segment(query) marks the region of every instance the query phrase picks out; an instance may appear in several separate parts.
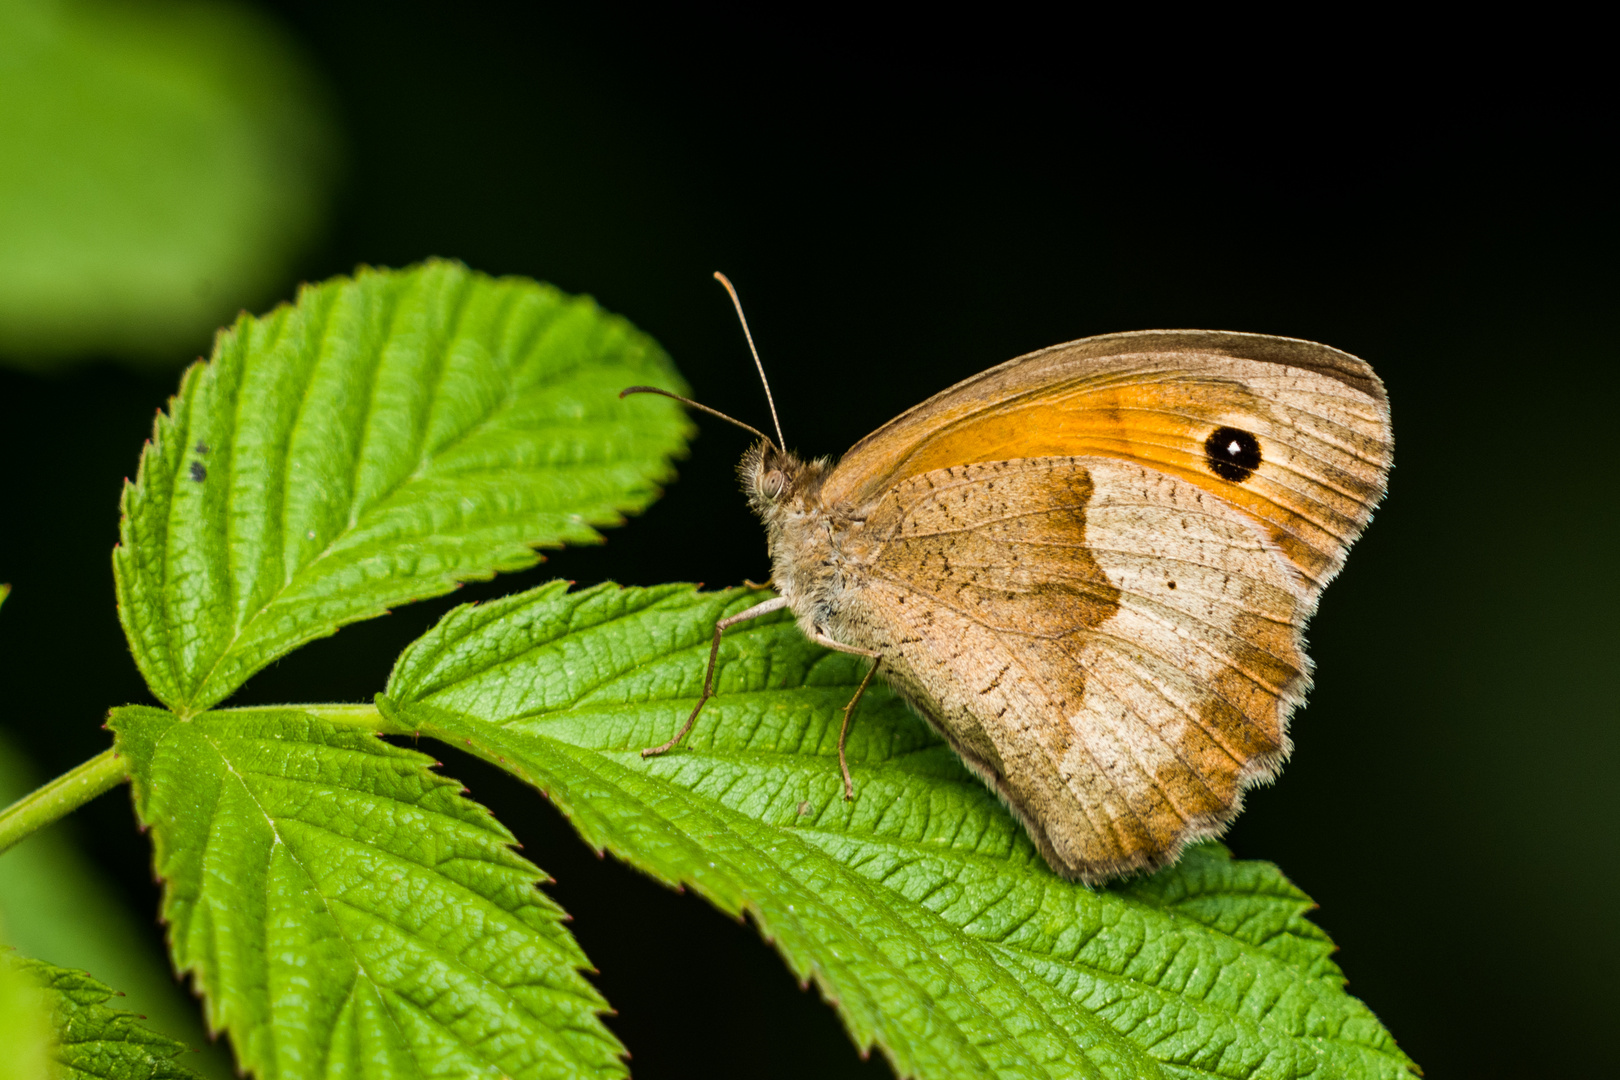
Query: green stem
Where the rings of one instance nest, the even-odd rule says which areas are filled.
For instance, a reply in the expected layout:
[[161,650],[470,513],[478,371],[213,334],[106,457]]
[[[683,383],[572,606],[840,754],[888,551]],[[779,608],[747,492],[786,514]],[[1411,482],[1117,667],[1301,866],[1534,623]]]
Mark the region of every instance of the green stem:
[[128,771],[124,761],[111,748],[20,799],[0,812],[0,854],[34,832],[52,823],[127,779]]
[[359,728],[386,734],[409,734],[410,732],[388,722],[375,705],[324,703],[300,703],[283,706],[250,706],[216,710],[222,713],[263,711],[267,708],[284,708],[310,714],[337,726]]
[[389,728],[375,705],[331,704],[314,703],[293,705],[289,707],[318,717],[337,726],[354,727],[386,732]]
[[[38,830],[45,827],[128,779],[128,767],[113,749],[109,749],[22,798],[0,812],[0,854]],[[387,734],[408,734],[388,722],[374,705],[328,704],[300,704],[287,707],[312,714],[336,725],[361,728]]]

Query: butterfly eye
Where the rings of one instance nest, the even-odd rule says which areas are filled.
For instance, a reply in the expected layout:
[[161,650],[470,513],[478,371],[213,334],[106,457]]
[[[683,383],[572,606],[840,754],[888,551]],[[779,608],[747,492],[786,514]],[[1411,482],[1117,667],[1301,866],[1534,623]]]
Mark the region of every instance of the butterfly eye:
[[1236,428],[1223,426],[1215,430],[1205,442],[1206,462],[1213,473],[1223,479],[1236,483],[1241,483],[1250,477],[1263,460],[1259,442],[1252,433]]
[[779,496],[783,488],[785,481],[783,473],[778,470],[770,470],[763,479],[761,487],[766,496],[773,499]]

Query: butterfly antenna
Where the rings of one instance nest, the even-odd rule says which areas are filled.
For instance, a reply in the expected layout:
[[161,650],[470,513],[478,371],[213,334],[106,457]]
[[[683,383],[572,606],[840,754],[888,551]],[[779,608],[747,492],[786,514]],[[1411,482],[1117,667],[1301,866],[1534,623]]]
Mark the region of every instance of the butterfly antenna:
[[623,389],[619,394],[620,400],[632,394],[645,393],[655,394],[676,400],[690,407],[724,420],[757,436],[769,444],[771,441],[767,435],[753,427],[717,410],[680,395],[661,388],[649,386],[633,386]]
[[737,293],[731,282],[723,273],[716,271],[713,275],[722,285],[730,295],[762,381],[778,438],[778,445],[785,447],[782,431],[767,377],[755,345]]

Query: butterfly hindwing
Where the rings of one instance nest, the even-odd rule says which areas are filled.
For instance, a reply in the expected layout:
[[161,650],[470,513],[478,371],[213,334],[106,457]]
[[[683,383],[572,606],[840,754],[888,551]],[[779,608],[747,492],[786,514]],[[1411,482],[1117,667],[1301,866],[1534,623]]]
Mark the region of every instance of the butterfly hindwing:
[[1020,814],[1049,863],[1087,881],[1166,863],[1189,840],[1219,831],[1238,809],[1245,786],[1273,772],[1287,751],[1287,714],[1304,690],[1307,666],[1299,641],[1308,602],[1288,562],[1252,520],[1199,486],[1130,462],[1103,458],[1046,457],[952,466],[909,478],[896,485],[865,520],[866,579],[837,616],[834,634],[883,651],[886,674]]

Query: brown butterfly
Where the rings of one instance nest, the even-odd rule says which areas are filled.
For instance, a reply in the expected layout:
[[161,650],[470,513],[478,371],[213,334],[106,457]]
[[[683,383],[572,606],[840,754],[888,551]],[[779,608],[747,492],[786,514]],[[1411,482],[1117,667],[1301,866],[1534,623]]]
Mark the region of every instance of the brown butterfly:
[[846,712],[838,746],[847,799],[854,793],[843,751],[850,718],[874,672],[879,672],[1012,808],[1053,870],[1090,883],[1170,864],[1186,843],[1221,833],[1240,810],[1246,788],[1275,776],[1289,753],[1288,720],[1311,681],[1302,638],[1305,623],[1383,494],[1393,450],[1384,386],[1363,360],[1321,344],[1267,335],[1205,331],[1145,331],[1086,338],[1019,357],[941,392],[860,440],[837,464],[799,459],[757,430],[688,400],[760,437],[740,465],[750,503],[765,523],[778,596],[717,624],[702,698],[677,736],[643,756],[669,751],[690,729],[712,689],[720,636],[731,625],[787,606],[807,636],[827,647],[875,660]]

